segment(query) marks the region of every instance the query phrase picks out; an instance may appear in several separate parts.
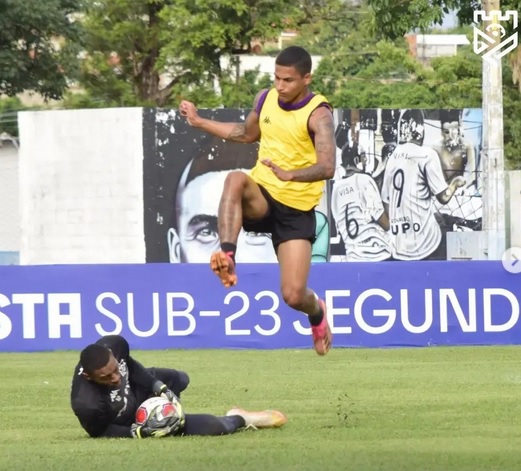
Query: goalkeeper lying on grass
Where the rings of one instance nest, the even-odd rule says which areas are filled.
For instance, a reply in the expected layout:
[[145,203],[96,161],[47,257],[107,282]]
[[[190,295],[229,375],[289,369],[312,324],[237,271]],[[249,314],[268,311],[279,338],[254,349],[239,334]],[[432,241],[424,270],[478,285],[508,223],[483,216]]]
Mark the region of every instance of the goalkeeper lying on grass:
[[189,377],[185,372],[163,368],[146,368],[130,356],[130,348],[128,342],[122,337],[115,334],[101,338],[81,351],[79,364],[75,368],[71,391],[71,406],[81,425],[91,437],[132,437],[136,438],[159,437],[170,435],[222,435],[234,433],[247,427],[258,428],[281,427],[288,419],[279,411],[248,412],[242,409],[232,409],[223,417],[206,414],[177,414],[158,428],[146,424],[138,425],[135,421],[136,410],[147,399],[154,396],[163,396],[178,404],[181,392],[185,390],[189,383]]

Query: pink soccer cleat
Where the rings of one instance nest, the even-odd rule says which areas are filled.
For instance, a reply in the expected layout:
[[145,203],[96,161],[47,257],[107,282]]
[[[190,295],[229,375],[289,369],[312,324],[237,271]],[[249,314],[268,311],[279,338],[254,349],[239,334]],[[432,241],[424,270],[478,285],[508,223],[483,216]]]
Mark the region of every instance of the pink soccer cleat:
[[327,354],[331,347],[332,341],[332,335],[331,330],[328,323],[327,316],[327,311],[325,303],[323,300],[318,300],[318,301],[323,312],[323,320],[319,325],[315,326],[311,326],[314,345],[314,348],[318,355],[322,356]]

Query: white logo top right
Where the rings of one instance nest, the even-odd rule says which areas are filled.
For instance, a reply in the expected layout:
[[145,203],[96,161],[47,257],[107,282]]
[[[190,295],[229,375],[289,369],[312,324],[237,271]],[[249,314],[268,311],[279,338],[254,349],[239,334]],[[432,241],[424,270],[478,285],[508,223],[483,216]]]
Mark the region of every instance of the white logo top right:
[[491,22],[482,32],[479,26],[473,26],[473,49],[476,54],[482,54],[482,58],[493,56],[500,58],[507,54],[518,46],[518,32],[516,31],[511,35],[506,37],[506,31],[500,22],[506,22],[513,21],[513,29],[517,31],[518,23],[518,12],[514,10],[507,10],[504,14],[498,10],[491,10],[487,16],[487,12],[483,10],[473,11],[473,17],[474,23],[481,25],[485,22]]

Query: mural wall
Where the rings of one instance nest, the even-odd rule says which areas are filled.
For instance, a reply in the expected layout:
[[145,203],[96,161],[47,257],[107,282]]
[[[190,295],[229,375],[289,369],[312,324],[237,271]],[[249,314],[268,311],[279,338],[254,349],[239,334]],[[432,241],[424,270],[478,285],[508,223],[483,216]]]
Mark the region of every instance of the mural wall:
[[[446,259],[446,232],[451,231],[480,231],[482,214],[480,159],[482,124],[481,109],[426,110],[373,109],[363,110],[336,109],[335,114],[337,150],[337,167],[334,178],[326,185],[322,200],[317,208],[317,239],[313,248],[313,262],[323,262]],[[227,142],[194,129],[174,110],[144,109],[143,141],[144,147],[144,202],[146,262],[208,263],[211,253],[220,247],[217,229],[217,217],[219,201],[226,175],[237,168],[248,172],[256,162],[257,144],[244,145]],[[242,231],[239,238],[237,257],[238,262],[276,262],[269,234]],[[219,109],[200,111],[203,116],[222,121],[243,121],[249,110]],[[450,199],[443,195],[450,184],[459,187]]]

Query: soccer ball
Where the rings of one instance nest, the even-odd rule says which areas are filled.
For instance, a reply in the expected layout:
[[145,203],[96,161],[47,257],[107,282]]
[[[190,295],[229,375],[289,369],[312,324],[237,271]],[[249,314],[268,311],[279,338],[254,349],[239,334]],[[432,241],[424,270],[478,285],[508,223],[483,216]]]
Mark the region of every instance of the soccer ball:
[[180,428],[184,423],[184,414],[179,402],[170,402],[167,398],[161,397],[153,397],[146,400],[140,405],[135,414],[135,420],[137,424],[141,426],[146,425],[154,429],[160,429],[165,426],[170,422],[172,417],[180,418],[179,423]]

